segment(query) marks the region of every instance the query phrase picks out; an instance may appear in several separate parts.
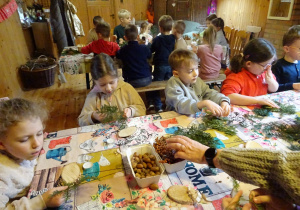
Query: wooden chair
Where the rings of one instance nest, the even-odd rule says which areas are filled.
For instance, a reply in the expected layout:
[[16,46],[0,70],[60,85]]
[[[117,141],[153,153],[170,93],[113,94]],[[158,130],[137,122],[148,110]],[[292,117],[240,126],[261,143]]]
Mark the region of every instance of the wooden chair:
[[235,29],[228,27],[230,26],[225,26],[224,28],[225,36],[229,42],[230,43],[234,32],[235,30]]
[[243,52],[244,47],[248,42],[250,37],[250,33],[247,32],[243,30],[240,30],[235,32],[233,37],[232,38],[230,45],[231,51],[230,58],[231,58],[236,55]]

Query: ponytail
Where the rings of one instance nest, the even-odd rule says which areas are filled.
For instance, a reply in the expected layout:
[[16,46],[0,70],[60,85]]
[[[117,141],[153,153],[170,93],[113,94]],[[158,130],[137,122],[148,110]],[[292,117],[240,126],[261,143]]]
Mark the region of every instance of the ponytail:
[[244,59],[242,53],[237,55],[236,55],[231,59],[230,64],[231,68],[230,69],[233,73],[237,73],[241,72],[241,70],[244,65]]
[[203,35],[203,39],[209,46],[211,50],[212,53],[214,50],[216,39],[216,31],[213,26],[210,26],[204,31]]
[[276,57],[276,50],[272,44],[268,41],[262,38],[258,38],[252,40],[248,42],[244,48],[243,53],[237,55],[232,58],[230,64],[231,68],[230,68],[233,73],[237,73],[241,71],[241,70],[244,66],[245,62],[250,61],[256,63],[261,63],[269,60],[274,57]]

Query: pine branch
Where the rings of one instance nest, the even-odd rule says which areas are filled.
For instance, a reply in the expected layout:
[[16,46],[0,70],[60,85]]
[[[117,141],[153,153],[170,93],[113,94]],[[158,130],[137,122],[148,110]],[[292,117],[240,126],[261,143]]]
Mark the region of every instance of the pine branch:
[[228,125],[227,121],[229,120],[226,118],[218,118],[214,116],[210,115],[207,115],[203,117],[203,122],[206,128],[205,130],[210,129],[214,129],[219,131],[224,132],[224,133],[232,136],[236,134],[236,132],[237,132],[235,127]]
[[204,132],[204,130],[206,130],[205,126],[202,124],[198,124],[200,125],[195,125],[189,128],[178,128],[178,130],[173,134],[177,135],[181,135],[186,136],[200,143],[210,147],[216,147],[218,141],[213,138],[209,133]]
[[126,120],[126,117],[125,117],[123,112],[121,110],[120,112],[117,106],[115,106],[103,105],[99,111],[98,109],[98,113],[102,113],[106,114],[106,115],[105,119],[100,123],[109,123],[117,121],[121,122]]

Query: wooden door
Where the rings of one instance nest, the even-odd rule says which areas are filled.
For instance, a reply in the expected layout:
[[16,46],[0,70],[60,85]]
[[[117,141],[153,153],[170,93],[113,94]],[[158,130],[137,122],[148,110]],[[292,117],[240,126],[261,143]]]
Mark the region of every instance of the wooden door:
[[114,0],[88,0],[87,2],[87,6],[89,21],[89,28],[93,28],[94,27],[93,22],[93,17],[98,15],[102,17],[103,18],[105,22],[109,23],[111,27],[111,30],[113,30],[116,25],[115,24],[115,20],[117,17],[117,16],[114,11]]

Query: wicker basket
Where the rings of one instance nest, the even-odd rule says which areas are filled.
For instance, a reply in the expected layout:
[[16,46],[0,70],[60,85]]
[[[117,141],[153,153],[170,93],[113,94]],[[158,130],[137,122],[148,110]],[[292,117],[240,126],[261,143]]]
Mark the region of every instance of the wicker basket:
[[[55,60],[51,58],[45,57],[47,56],[41,56],[37,59],[31,60],[25,65],[20,66],[20,74],[24,89],[40,88],[43,88],[51,86],[54,84],[55,78],[56,68],[57,64]],[[41,68],[38,66],[45,64],[46,64],[46,66]]]

